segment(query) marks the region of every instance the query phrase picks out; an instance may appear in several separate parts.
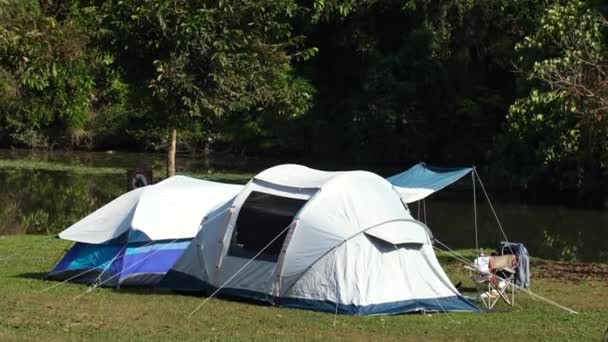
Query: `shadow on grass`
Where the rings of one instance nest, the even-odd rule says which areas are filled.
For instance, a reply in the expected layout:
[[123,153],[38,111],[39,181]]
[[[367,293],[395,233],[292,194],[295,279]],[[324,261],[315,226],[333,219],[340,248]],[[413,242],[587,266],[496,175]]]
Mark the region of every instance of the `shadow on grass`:
[[14,278],[31,279],[38,280],[47,280],[47,278],[48,272],[29,272],[25,273],[22,273],[17,275],[11,276]]
[[[211,292],[201,291],[186,291],[172,290],[164,288],[152,287],[130,287],[123,287],[113,290],[117,293],[121,293],[139,295],[157,294],[160,295],[173,295],[197,298],[204,300],[210,296]],[[238,303],[247,303],[268,306],[270,306],[270,303],[245,297],[238,297],[233,295],[220,293],[213,296],[215,298]]]
[[[199,299],[201,303],[208,298],[211,294],[210,292],[200,291],[199,292],[193,291],[179,291],[155,287],[139,287],[130,286],[126,287],[116,288],[112,292],[119,294],[144,295],[148,295],[152,294],[157,295],[184,296]],[[249,304],[265,306],[272,306],[271,303],[250,298],[234,296],[236,295],[218,293],[212,297],[214,298],[233,303]]]
[[[111,288],[114,293],[120,294],[143,295],[148,295],[153,294],[158,295],[185,296],[195,298],[199,298],[202,302],[211,295],[211,292],[205,291],[178,291],[162,288],[152,286],[148,287],[124,286],[119,288]],[[265,306],[272,306],[272,303],[245,297],[240,297],[230,294],[219,293],[213,296],[215,298],[231,302],[238,303],[251,304]],[[31,279],[36,280],[47,281],[48,272],[28,272],[12,276],[14,278]],[[458,289],[462,292],[476,292],[475,287],[461,287]],[[68,282],[74,284],[78,284],[78,282]]]

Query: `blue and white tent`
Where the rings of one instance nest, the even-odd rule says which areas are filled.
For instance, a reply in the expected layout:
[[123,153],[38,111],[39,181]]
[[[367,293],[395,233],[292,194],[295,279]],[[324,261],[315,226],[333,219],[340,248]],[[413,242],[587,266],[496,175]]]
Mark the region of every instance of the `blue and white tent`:
[[396,189],[401,195],[402,200],[406,203],[412,203],[423,199],[436,192],[457,181],[474,170],[472,167],[458,168],[446,168],[430,166],[424,163],[420,163],[399,174],[386,178],[390,183],[394,185]]
[[315,170],[297,165],[281,165],[266,170],[254,177],[235,199],[207,215],[199,232],[182,256],[162,280],[159,286],[179,291],[194,291],[206,293],[218,290],[220,294],[285,306],[358,315],[389,314],[423,311],[478,311],[479,309],[462,297],[441,268],[423,224],[413,219],[400,200],[399,195],[389,182],[375,174],[363,171],[329,172]]
[[153,286],[158,282],[182,254],[198,231],[202,218],[210,211],[235,197],[244,186],[205,181],[182,176],[175,176],[153,185],[137,189],[124,194],[76,223],[59,234],[59,238],[76,242],[48,275],[50,279],[65,280],[87,283],[94,283],[112,287],[124,285]]

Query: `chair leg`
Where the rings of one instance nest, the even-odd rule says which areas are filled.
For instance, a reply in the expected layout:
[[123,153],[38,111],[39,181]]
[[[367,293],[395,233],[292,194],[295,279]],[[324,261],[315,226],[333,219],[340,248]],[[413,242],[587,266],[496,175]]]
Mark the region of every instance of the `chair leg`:
[[512,282],[511,285],[511,299],[513,307],[515,303],[514,299],[515,297],[514,298],[515,290],[515,286]]
[[501,288],[500,283],[493,283],[492,279],[490,278],[485,279],[485,281],[481,281],[478,279],[471,276],[472,281],[476,284],[478,292],[481,292],[480,298],[483,304],[486,308],[491,309],[495,306],[500,299],[504,300],[507,305],[514,306],[514,302],[515,286],[513,283],[512,279],[503,279],[506,283],[504,287]]
[[[490,282],[488,284],[490,296],[489,296],[491,304],[490,307],[491,310],[497,303],[502,296],[500,289],[496,287],[494,283]],[[498,295],[497,294],[496,298],[492,298],[492,296],[494,293],[495,291]]]

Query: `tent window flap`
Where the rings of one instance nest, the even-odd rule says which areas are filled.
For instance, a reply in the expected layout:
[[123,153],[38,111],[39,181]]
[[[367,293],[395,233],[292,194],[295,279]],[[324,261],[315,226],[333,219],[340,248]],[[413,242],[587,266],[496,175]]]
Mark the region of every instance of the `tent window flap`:
[[287,233],[286,229],[291,223],[297,213],[307,201],[299,199],[278,196],[256,191],[252,191],[243,204],[238,215],[228,251],[228,255],[247,258],[252,258],[261,251],[259,259],[273,261],[277,260]]
[[425,244],[429,243],[429,239],[425,229],[420,225],[412,221],[405,224],[402,222],[391,222],[365,231],[365,234],[394,245],[407,244]]

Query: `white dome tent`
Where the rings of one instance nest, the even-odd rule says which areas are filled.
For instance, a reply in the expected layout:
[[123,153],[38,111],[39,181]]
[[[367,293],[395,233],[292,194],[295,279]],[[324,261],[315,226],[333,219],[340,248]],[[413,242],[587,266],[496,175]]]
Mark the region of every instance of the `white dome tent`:
[[281,165],[266,170],[254,177],[234,200],[210,213],[203,221],[201,229],[191,244],[161,282],[160,286],[181,291],[208,291],[219,290],[220,294],[252,299],[278,305],[358,315],[389,314],[422,311],[478,311],[479,309],[461,296],[451,283],[439,264],[423,224],[413,219],[390,183],[373,173],[361,171],[337,172],[324,172],[297,165]]

